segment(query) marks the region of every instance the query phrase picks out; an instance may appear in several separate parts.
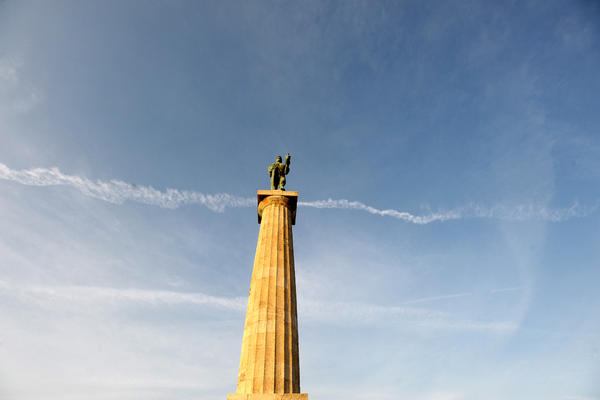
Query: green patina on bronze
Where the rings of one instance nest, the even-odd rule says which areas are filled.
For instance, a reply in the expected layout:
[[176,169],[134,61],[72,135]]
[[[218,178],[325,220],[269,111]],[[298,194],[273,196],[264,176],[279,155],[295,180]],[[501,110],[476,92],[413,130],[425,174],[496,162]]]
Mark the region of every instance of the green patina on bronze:
[[289,172],[290,161],[291,157],[289,153],[285,156],[285,163],[282,163],[282,156],[276,156],[276,162],[272,164],[268,167],[268,172],[271,179],[271,190],[285,190],[286,179],[285,177]]

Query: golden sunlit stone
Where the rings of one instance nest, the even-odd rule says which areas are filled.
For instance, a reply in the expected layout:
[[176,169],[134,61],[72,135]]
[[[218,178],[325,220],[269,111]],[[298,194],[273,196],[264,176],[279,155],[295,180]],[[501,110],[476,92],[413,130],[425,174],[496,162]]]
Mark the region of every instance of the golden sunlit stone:
[[292,226],[295,222],[298,192],[275,190],[258,190],[258,219],[260,228],[252,276],[241,353],[237,389],[236,394],[228,394],[228,400],[308,400],[308,394],[300,394],[300,384],[297,315]]

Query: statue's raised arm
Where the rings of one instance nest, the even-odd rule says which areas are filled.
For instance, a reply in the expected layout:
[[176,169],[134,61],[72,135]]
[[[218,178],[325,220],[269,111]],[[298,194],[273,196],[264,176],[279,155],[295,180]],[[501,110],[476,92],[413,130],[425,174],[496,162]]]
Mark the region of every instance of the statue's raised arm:
[[289,172],[291,157],[289,153],[285,156],[285,174],[286,176]]
[[282,161],[282,156],[277,156],[274,163],[268,167],[268,172],[271,179],[271,190],[285,190],[286,179],[285,176],[289,173],[289,169],[291,157],[289,153],[285,156],[285,165]]

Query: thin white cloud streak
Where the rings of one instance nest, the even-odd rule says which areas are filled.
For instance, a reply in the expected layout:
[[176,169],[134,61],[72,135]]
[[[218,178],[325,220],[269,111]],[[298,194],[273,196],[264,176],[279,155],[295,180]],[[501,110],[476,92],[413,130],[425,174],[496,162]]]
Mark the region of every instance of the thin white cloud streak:
[[307,202],[299,202],[298,205],[306,207],[312,207],[322,209],[349,209],[365,211],[371,214],[383,216],[388,216],[408,222],[416,224],[426,224],[437,221],[443,221],[459,219],[463,217],[458,211],[449,211],[441,213],[433,213],[428,215],[420,216],[411,214],[411,213],[390,209],[381,210],[357,201],[351,201],[344,199],[339,200],[330,199],[326,200],[323,200]]
[[391,217],[412,223],[421,225],[438,222],[471,218],[483,218],[522,221],[531,219],[558,222],[577,217],[584,217],[596,211],[599,206],[587,207],[575,203],[567,208],[552,209],[538,204],[525,204],[510,206],[499,205],[490,207],[473,204],[446,211],[440,211],[424,215],[416,215],[406,212],[393,209],[378,209],[356,201],[329,199],[325,200],[297,203],[301,206],[325,209],[350,209],[366,211],[371,214]]
[[399,324],[408,329],[415,329],[427,331],[436,331],[443,330],[453,332],[462,332],[466,331],[499,334],[511,334],[519,328],[518,324],[512,321],[481,321],[457,318],[450,314],[429,309],[399,306],[385,306],[354,302],[319,302],[310,300],[299,303],[299,316],[322,323],[359,324],[367,324],[382,323],[394,325]]
[[[23,170],[13,170],[0,162],[0,179],[6,180],[32,186],[67,186],[76,189],[85,195],[115,204],[121,204],[130,201],[171,209],[187,205],[202,205],[215,212],[222,212],[229,207],[250,207],[255,205],[255,199],[236,196],[227,193],[209,194],[188,190],[168,189],[161,191],[150,186],[139,186],[118,180],[96,181],[74,175],[63,174],[58,168],[35,168]],[[299,202],[298,206],[322,209],[345,209],[365,211],[371,214],[395,218],[407,222],[420,225],[438,222],[471,218],[483,218],[522,221],[531,219],[558,222],[572,218],[588,216],[598,209],[598,204],[588,207],[575,203],[570,207],[553,209],[535,203],[509,206],[501,205],[489,207],[473,204],[451,210],[434,212],[423,215],[417,215],[394,209],[379,209],[357,201],[328,199],[308,202]]]
[[447,295],[428,297],[412,300],[401,303],[403,304],[413,304],[429,302],[433,301],[442,300],[470,296],[473,294],[470,292],[466,292],[464,293],[460,293]]
[[26,185],[37,186],[68,186],[76,189],[85,195],[115,204],[123,204],[125,200],[172,209],[187,205],[196,204],[205,206],[215,212],[223,212],[226,207],[247,207],[255,204],[255,200],[250,198],[243,198],[224,193],[209,195],[193,191],[170,189],[163,191],[158,190],[150,186],[139,186],[117,180],[111,180],[107,182],[99,180],[95,181],[77,176],[64,174],[57,168],[36,168],[25,170],[13,170],[0,162],[0,178]]
[[[158,290],[126,289],[92,286],[62,286],[20,285],[0,280],[0,293],[10,298],[15,298],[22,302],[53,310],[85,313],[96,309],[90,305],[114,305],[118,307],[120,303],[131,302],[155,306],[166,305],[176,306],[187,305],[225,309],[241,313],[246,309],[247,297],[227,297],[211,296],[201,293],[190,293]],[[364,303],[346,302],[323,302],[310,300],[299,303],[299,315],[309,320],[331,323],[352,324],[368,324],[379,322],[394,324],[400,323],[406,327],[429,330],[468,331],[485,332],[497,334],[509,334],[519,328],[513,321],[478,321],[458,319],[447,313],[427,309],[397,306],[383,306]]]
[[74,302],[84,305],[88,303],[101,303],[108,304],[126,301],[156,305],[172,305],[189,304],[199,306],[205,306],[221,308],[237,311],[245,310],[248,298],[236,297],[222,297],[212,296],[197,292],[191,293],[159,290],[127,289],[93,286],[52,286],[30,285],[15,285],[0,280],[0,291],[4,291],[23,301],[49,305],[45,300],[60,300],[68,302]]

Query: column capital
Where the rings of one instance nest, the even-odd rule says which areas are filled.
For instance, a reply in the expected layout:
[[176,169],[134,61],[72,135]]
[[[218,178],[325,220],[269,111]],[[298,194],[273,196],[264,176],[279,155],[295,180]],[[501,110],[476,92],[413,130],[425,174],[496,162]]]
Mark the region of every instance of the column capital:
[[283,204],[292,212],[292,225],[295,225],[295,221],[298,196],[298,192],[294,191],[270,190],[257,190],[257,204],[258,224],[261,224],[262,216],[262,210],[269,204],[280,201]]

